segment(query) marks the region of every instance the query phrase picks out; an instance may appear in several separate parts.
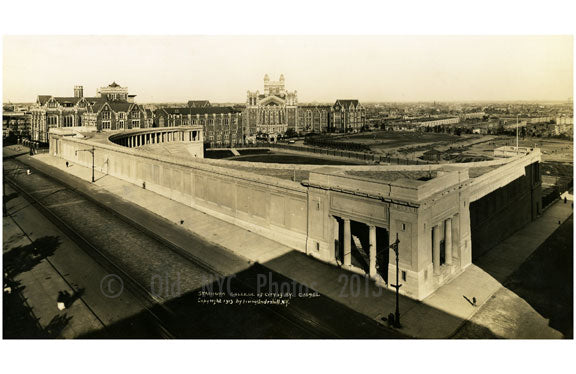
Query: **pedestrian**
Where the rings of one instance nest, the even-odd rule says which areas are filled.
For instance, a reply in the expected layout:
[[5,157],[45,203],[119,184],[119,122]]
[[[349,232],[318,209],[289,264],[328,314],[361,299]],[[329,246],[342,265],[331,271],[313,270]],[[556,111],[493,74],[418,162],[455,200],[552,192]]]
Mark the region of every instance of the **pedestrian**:
[[389,327],[393,327],[395,324],[395,318],[393,313],[389,313],[388,318],[387,320],[388,324]]
[[475,297],[473,297],[472,299],[472,303],[475,307],[477,305],[477,301]]
[[69,162],[67,160],[66,162],[66,168],[70,167],[69,166]]
[[564,200],[564,204],[568,203],[567,202],[567,198],[565,195]]

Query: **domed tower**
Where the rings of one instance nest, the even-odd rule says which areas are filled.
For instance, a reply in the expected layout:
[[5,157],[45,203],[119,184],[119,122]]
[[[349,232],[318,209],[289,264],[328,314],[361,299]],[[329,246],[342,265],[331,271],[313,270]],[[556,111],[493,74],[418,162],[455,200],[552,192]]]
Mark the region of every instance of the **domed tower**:
[[269,76],[267,75],[269,74],[265,74],[264,79],[265,84],[269,82],[270,80]]
[[279,81],[283,83],[285,79],[284,80],[284,76],[285,75],[281,74],[279,80]]

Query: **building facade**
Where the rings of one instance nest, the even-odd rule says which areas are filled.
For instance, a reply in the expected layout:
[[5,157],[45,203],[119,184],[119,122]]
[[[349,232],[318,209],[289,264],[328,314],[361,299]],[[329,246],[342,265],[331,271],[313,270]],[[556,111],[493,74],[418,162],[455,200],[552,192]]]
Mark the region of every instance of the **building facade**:
[[331,109],[330,124],[330,131],[335,132],[359,132],[366,124],[366,109],[360,104],[358,100],[340,99],[335,102]]
[[83,86],[74,86],[74,97],[57,97],[49,95],[39,95],[31,110],[31,137],[33,141],[48,142],[48,131],[52,128],[68,127],[96,131],[108,131],[150,127],[152,123],[152,113],[133,101],[136,95],[130,95],[127,88],[114,83],[98,89],[96,97],[83,97]]
[[366,110],[357,100],[337,100],[334,105],[303,105],[298,103],[297,91],[287,91],[285,87],[285,78],[281,74],[278,81],[271,81],[267,73],[264,78],[264,92],[256,91],[248,91],[243,118],[244,133],[249,137],[260,133],[272,135],[284,134],[290,130],[299,134],[307,133],[359,131],[366,123]]
[[298,121],[297,132],[312,133],[320,133],[328,131],[328,129],[330,122],[331,111],[332,107],[325,105],[302,105],[298,107]]
[[31,116],[30,112],[18,111],[3,111],[2,117],[3,127],[3,136],[5,137],[14,136],[21,139],[24,138],[28,138],[30,135],[31,123]]
[[204,142],[210,147],[228,147],[243,144],[242,117],[242,113],[234,108],[228,107],[214,107],[206,106],[204,107],[193,107],[163,108],[157,109],[154,113],[154,127],[163,127],[194,126],[202,126],[204,135]]
[[278,81],[271,81],[267,73],[264,78],[264,92],[256,91],[247,93],[246,107],[243,118],[243,125],[245,134],[250,135],[254,135],[258,133],[275,134],[285,133],[290,128],[297,130],[297,107],[298,103],[296,91],[290,92],[285,90],[285,80],[282,74]]

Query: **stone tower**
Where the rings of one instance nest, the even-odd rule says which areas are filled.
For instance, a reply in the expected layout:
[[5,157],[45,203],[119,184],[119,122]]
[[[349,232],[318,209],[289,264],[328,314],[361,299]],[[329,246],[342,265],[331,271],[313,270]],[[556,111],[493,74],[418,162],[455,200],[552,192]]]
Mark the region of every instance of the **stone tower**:
[[83,86],[77,86],[79,85],[75,86],[74,87],[74,97],[77,98],[82,98],[83,96]]

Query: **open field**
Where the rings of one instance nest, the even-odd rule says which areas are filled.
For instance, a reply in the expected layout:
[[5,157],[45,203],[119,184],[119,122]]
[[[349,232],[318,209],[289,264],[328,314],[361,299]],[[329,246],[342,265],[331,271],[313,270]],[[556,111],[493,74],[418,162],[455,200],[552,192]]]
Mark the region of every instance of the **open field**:
[[269,153],[261,154],[247,155],[228,158],[226,160],[238,161],[268,163],[291,164],[339,165],[357,165],[357,163],[325,158],[308,156],[288,153],[267,152]]
[[412,146],[424,144],[451,143],[464,141],[471,137],[478,137],[469,135],[465,136],[458,136],[449,134],[437,133],[402,132],[380,131],[367,133],[355,134],[338,138],[338,140],[368,145],[374,150],[382,148],[399,148],[405,146]]

